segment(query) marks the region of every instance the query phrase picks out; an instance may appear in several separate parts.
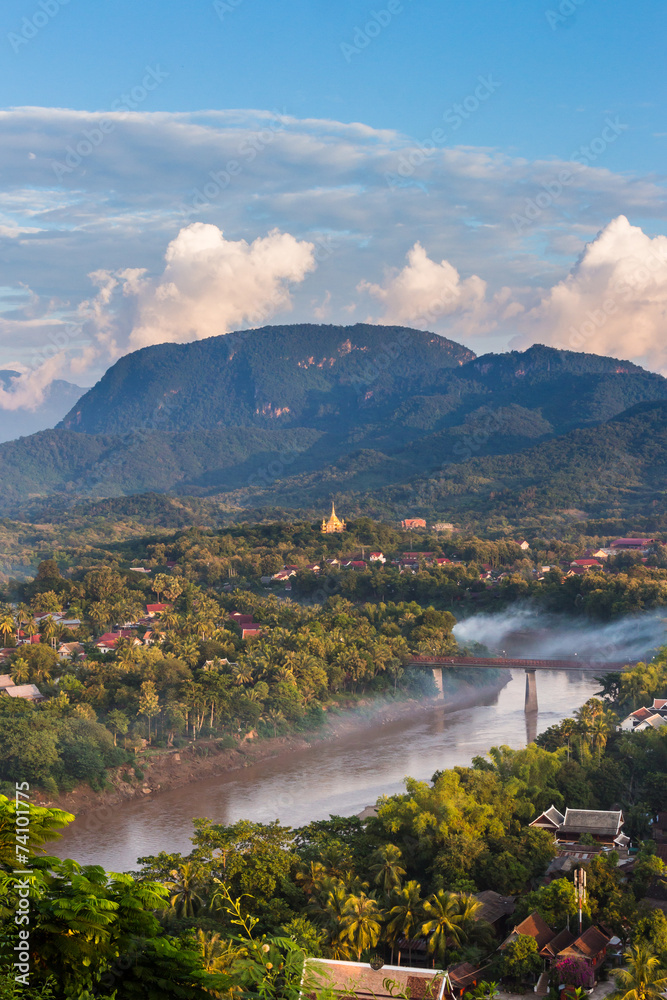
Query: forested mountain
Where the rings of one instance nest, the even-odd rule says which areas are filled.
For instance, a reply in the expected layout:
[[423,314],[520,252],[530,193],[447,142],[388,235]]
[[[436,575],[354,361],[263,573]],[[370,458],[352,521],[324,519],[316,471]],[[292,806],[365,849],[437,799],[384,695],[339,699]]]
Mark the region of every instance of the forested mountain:
[[163,344],[147,348],[121,358],[63,419],[61,427],[92,433],[121,433],[145,428],[178,431],[232,426],[243,427],[307,426],[327,429],[333,424],[347,427],[366,423],[390,411],[417,383],[435,390],[445,374],[474,358],[472,351],[437,335],[400,327],[383,327],[361,324],[350,327],[305,324],[267,327],[185,344]]
[[[229,511],[317,509],[334,493],[345,500],[350,512],[394,516],[406,510],[430,516],[482,517],[534,508],[544,512],[607,503],[613,494],[620,510],[654,501],[667,448],[664,431],[667,407],[667,380],[626,361],[535,346],[525,351],[478,357],[461,346],[433,334],[398,327],[294,325],[247,331],[185,345],[156,345],[122,358],[82,397],[57,429],[0,446],[0,513],[14,513],[52,498],[56,508],[63,499],[109,497],[151,492],[220,499]],[[619,462],[618,453],[643,454],[648,447],[654,458]]]

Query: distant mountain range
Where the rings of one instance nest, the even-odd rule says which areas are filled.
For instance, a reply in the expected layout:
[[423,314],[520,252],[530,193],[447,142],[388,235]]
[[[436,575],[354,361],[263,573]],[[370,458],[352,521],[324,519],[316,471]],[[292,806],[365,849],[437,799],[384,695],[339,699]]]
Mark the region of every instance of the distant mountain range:
[[[0,442],[10,441],[20,436],[30,435],[45,429],[52,428],[74,405],[87,390],[64,380],[54,380],[47,389],[43,403],[33,411],[25,410],[10,411],[0,409]],[[5,389],[9,389],[14,378],[18,377],[19,373],[12,370],[0,370],[0,386]]]
[[667,379],[625,361],[543,347],[481,357],[443,337],[409,328],[360,325],[347,327],[310,325],[272,326],[182,345],[157,345],[124,357],[75,403],[56,428],[0,446],[0,510],[5,513],[75,498],[117,497],[150,492],[219,499],[230,510],[286,509],[317,510],[335,493],[352,513],[394,516],[407,513],[475,520],[577,511],[610,503],[620,511],[650,506],[661,491],[667,462]]

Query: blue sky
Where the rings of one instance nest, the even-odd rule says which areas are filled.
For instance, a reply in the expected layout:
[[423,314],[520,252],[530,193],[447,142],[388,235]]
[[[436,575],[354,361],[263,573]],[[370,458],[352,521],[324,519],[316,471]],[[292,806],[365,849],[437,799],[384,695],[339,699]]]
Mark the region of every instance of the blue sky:
[[[133,85],[143,64],[159,62],[170,74],[170,80],[151,101],[150,110],[189,111],[213,108],[278,108],[298,118],[326,118],[397,130],[418,138],[428,134],[448,107],[463,100],[473,89],[479,75],[491,74],[501,85],[496,100],[471,117],[458,138],[470,144],[497,146],[529,158],[564,157],[592,136],[606,113],[619,114],[630,126],[632,141],[618,146],[608,155],[610,169],[662,170],[666,147],[664,52],[659,40],[667,35],[667,6],[656,0],[629,5],[621,0],[473,0],[457,4],[440,0],[405,0],[389,9],[382,1],[231,0],[189,3],[149,0],[70,0],[28,44],[19,43],[17,53],[7,41],[0,74],[4,106],[33,105],[104,111],[129,86]],[[38,0],[15,0],[2,6],[0,36],[20,35],[24,17],[30,19],[40,10]],[[355,36],[362,51],[343,51],[343,45],[354,46]]]
[[[302,0],[205,0],[188,4],[165,0],[10,0],[0,13],[2,107],[0,114],[0,363],[26,372],[12,399],[0,391],[0,407],[31,406],[55,374],[88,385],[123,352],[164,339],[185,340],[270,321],[397,322],[428,328],[463,341],[479,353],[540,341],[627,357],[661,370],[667,365],[657,332],[667,317],[667,275],[661,271],[665,231],[664,168],[667,138],[663,41],[667,33],[667,7],[654,0],[630,6],[617,0],[469,0],[465,5],[432,0],[309,2]],[[636,278],[647,255],[661,263],[646,281]],[[176,307],[161,311],[167,293]]]

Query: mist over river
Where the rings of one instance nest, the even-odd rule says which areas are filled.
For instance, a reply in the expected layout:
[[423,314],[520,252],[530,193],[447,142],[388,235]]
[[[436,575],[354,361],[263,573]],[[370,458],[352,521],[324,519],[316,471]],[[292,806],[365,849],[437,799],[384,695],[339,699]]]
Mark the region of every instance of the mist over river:
[[216,822],[228,824],[243,818],[265,822],[276,819],[295,827],[333,814],[348,815],[358,813],[381,795],[402,792],[405,775],[428,781],[436,770],[470,763],[474,756],[485,754],[492,745],[506,744],[517,749],[526,744],[527,738],[568,716],[599,689],[594,674],[551,671],[537,673],[539,710],[537,718],[528,719],[524,711],[525,673],[514,669],[509,683],[499,691],[479,690],[471,706],[450,712],[441,700],[392,723],[369,723],[352,734],[281,755],[235,771],[230,771],[128,803],[87,813],[75,821],[57,844],[48,846],[50,852],[88,864],[99,864],[114,872],[134,869],[137,857],[162,851],[189,853],[193,817],[207,817]]

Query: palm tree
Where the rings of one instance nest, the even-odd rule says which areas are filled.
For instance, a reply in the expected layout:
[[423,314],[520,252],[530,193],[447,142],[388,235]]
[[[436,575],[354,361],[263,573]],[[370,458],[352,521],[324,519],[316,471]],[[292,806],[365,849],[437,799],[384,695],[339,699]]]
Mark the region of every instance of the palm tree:
[[381,887],[387,896],[394,890],[400,889],[406,871],[401,863],[402,853],[399,848],[392,844],[388,844],[375,851],[373,855],[374,862],[369,870],[374,879],[375,884]]
[[194,639],[189,638],[181,640],[174,644],[174,650],[178,658],[182,660],[190,667],[194,667],[199,659],[200,655],[199,647],[197,643]]
[[642,942],[629,948],[624,954],[626,967],[613,972],[618,987],[614,995],[620,1000],[659,1000],[667,988],[667,970],[661,968],[660,959],[647,944]]
[[319,862],[311,861],[307,864],[303,862],[296,874],[296,881],[300,882],[305,893],[310,897],[321,888],[323,882],[327,875],[326,868]]
[[30,666],[27,660],[21,657],[20,657],[13,661],[10,670],[11,677],[16,685],[20,685],[28,682],[30,677]]
[[341,933],[341,938],[347,940],[357,955],[357,961],[361,961],[361,955],[363,951],[376,945],[379,939],[382,922],[382,915],[374,897],[362,893],[357,896],[349,896],[344,906]]
[[280,722],[284,721],[285,718],[284,713],[279,709],[273,708],[268,711],[267,716],[268,721],[273,725],[275,738],[277,735],[277,727]]
[[438,958],[444,967],[447,948],[450,942],[456,945],[460,944],[464,937],[461,925],[461,910],[460,901],[456,894],[444,890],[440,890],[424,903],[424,913],[427,918],[422,926],[422,933],[428,937],[428,950],[433,956]]
[[196,936],[196,943],[205,970],[209,973],[227,972],[235,960],[240,957],[244,949],[237,947],[233,942],[222,939],[220,933],[214,932],[208,932],[198,929]]
[[185,917],[193,918],[204,907],[204,900],[197,890],[200,884],[198,873],[192,862],[184,862],[170,872],[172,879],[164,884],[170,891],[169,904],[175,916],[181,918]]
[[177,630],[182,623],[182,619],[180,615],[172,610],[161,614],[161,621],[168,630]]
[[244,686],[252,683],[253,677],[252,671],[249,665],[245,664],[237,664],[232,670],[234,677],[234,682],[239,686]]
[[16,624],[13,615],[8,611],[3,611],[0,617],[0,633],[3,637],[6,646],[7,637],[13,634]]
[[40,682],[48,683],[51,679],[51,665],[38,661],[34,671],[34,678],[37,683],[42,683]]
[[[411,949],[411,943],[417,929],[422,921],[423,915],[423,903],[421,897],[421,885],[415,881],[408,881],[394,896],[395,902],[389,912],[389,920],[387,926],[391,940],[395,941],[401,936],[407,939],[409,950],[409,959],[410,965],[412,960]],[[400,950],[398,960],[400,965]]]

